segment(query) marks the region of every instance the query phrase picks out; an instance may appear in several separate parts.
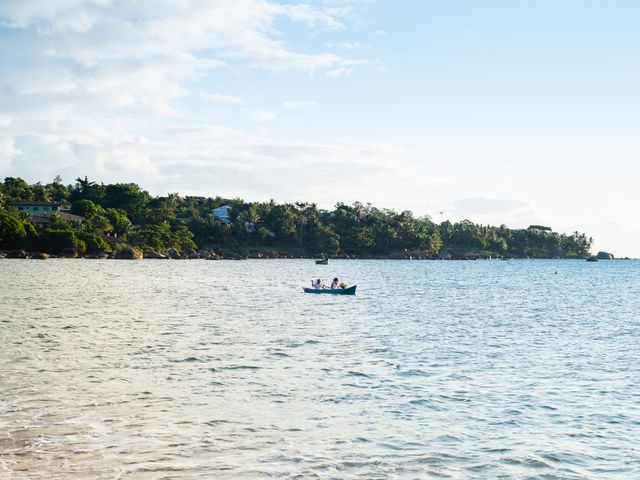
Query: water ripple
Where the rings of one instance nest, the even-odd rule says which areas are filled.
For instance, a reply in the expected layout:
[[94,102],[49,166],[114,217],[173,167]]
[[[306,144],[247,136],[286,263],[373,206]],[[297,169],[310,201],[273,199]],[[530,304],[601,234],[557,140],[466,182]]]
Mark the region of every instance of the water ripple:
[[266,479],[420,479],[424,478],[475,479],[640,479],[640,396],[637,388],[640,375],[640,262],[515,261],[507,262],[436,262],[334,261],[330,272],[359,285],[356,297],[304,296],[297,281],[327,273],[309,261],[185,262],[97,262],[50,260],[46,262],[0,262],[0,278],[7,279],[0,293],[0,479]]

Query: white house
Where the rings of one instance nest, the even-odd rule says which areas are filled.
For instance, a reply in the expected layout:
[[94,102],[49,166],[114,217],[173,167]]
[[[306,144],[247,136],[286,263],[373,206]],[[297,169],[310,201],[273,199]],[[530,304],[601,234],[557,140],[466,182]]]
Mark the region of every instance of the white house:
[[227,224],[231,223],[230,210],[233,208],[229,205],[225,205],[211,210],[212,215],[222,223],[226,223]]

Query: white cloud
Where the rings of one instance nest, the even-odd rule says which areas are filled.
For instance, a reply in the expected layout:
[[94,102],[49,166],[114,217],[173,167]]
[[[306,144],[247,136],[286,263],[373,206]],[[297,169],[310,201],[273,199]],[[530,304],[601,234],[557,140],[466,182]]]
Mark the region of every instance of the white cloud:
[[0,127],[9,127],[13,124],[13,120],[11,116],[0,113]]
[[6,135],[0,135],[0,165],[5,167],[9,165],[12,159],[17,156],[22,154],[23,152],[15,147],[15,143],[14,139]]
[[[328,202],[363,199],[373,183],[394,178],[401,185],[402,172],[393,162],[398,150],[391,145],[326,139],[312,142],[280,136],[257,136],[264,123],[276,118],[276,109],[301,110],[316,107],[317,102],[265,98],[262,84],[234,82],[251,70],[262,70],[257,75],[281,76],[296,70],[310,79],[345,75],[366,62],[323,51],[323,40],[305,50],[291,47],[286,23],[296,23],[296,34],[303,28],[311,37],[349,28],[354,5],[296,2],[280,3],[269,0],[57,0],[4,0],[0,2],[0,52],[3,58],[0,92],[3,110],[0,116],[0,163],[3,173],[33,181],[49,181],[58,173],[67,181],[86,175],[102,182],[135,181],[157,193],[174,191],[245,196],[251,198],[309,199]],[[331,189],[318,189],[318,175],[325,178]],[[326,165],[331,168],[318,174],[317,165]],[[358,185],[353,185],[353,176],[359,177]]]
[[[155,155],[159,177],[150,181],[149,187],[161,192],[170,189],[192,194],[217,194],[225,196],[241,196],[248,199],[274,198],[280,201],[307,199],[329,206],[338,200],[350,201],[371,199],[371,193],[382,182],[390,188],[400,188],[406,181],[406,169],[395,161],[400,152],[393,145],[358,142],[344,143],[318,143],[244,134],[236,131],[227,133],[222,141],[210,138],[209,131],[196,128],[179,141],[155,146],[163,152],[161,158]],[[356,175],[359,182],[352,182]]]
[[[303,2],[282,4],[266,0],[186,0],[178,2],[167,0],[142,0],[135,2],[120,0],[30,0],[5,0],[0,3],[0,51],[3,57],[3,73],[0,77],[0,99],[7,108],[0,118],[0,126],[13,125],[17,142],[25,135],[45,136],[54,133],[77,141],[78,129],[84,132],[82,142],[97,144],[135,137],[138,129],[147,130],[166,117],[174,117],[177,124],[202,113],[191,106],[197,99],[232,106],[247,105],[256,94],[240,95],[210,91],[211,80],[220,69],[260,68],[271,71],[298,70],[308,72],[336,68],[348,61],[339,56],[322,52],[308,53],[294,50],[287,45],[285,32],[277,30],[283,20],[306,25],[312,34],[316,29],[332,30],[345,28],[341,18],[348,10],[312,5]],[[274,118],[273,113],[266,110],[250,113],[250,119],[263,121]],[[126,126],[127,132],[113,133],[113,125]],[[93,132],[83,128],[85,124],[92,125]]]
[[356,42],[345,42],[337,44],[328,43],[327,46],[329,48],[336,48],[344,50],[354,50],[371,47],[370,46],[370,45],[362,43]]
[[272,120],[275,118],[275,114],[273,112],[264,110],[257,110],[250,112],[249,116],[252,122],[263,122]]
[[332,70],[330,70],[326,72],[326,76],[330,78],[341,78],[350,75],[353,71],[353,69],[349,67],[340,67],[340,68]]
[[497,215],[512,214],[530,208],[529,202],[517,199],[490,198],[484,197],[475,197],[473,198],[467,198],[456,200],[449,209],[455,216],[460,217],[488,216]]
[[288,101],[283,103],[283,107],[289,109],[295,109],[312,108],[318,106],[318,103],[313,101]]
[[[132,107],[148,109],[154,113],[174,114],[173,102],[190,94],[185,81],[201,79],[232,62],[242,61],[249,66],[275,71],[299,70],[308,72],[339,67],[346,59],[327,53],[305,53],[292,50],[275,26],[282,19],[304,24],[311,28],[343,29],[335,9],[316,7],[305,4],[278,4],[266,0],[170,1],[141,0],[137,2],[72,0],[25,2],[8,0],[0,3],[0,25],[13,32],[3,39],[7,70],[0,81],[0,85],[18,98],[41,96],[40,101],[73,104],[84,102],[95,107]],[[212,94],[211,100],[240,103],[237,97]]]
[[233,104],[240,105],[246,103],[246,99],[236,96],[232,95],[220,94],[202,94],[201,96],[206,99],[212,102],[216,103]]

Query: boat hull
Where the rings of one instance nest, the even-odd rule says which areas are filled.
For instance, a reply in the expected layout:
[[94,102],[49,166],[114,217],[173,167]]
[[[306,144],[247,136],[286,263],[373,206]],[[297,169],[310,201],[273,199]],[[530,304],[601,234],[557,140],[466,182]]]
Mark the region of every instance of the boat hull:
[[308,288],[304,287],[303,289],[305,293],[321,294],[346,295],[355,295],[356,291],[356,285],[349,287],[345,288],[331,289],[318,289]]

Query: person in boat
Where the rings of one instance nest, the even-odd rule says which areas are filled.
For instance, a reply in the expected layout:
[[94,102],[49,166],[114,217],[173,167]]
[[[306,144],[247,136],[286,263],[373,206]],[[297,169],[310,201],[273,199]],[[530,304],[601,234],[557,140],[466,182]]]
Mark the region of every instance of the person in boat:
[[310,281],[312,282],[312,288],[315,289],[321,289],[323,288],[321,280],[318,277],[318,279],[314,281],[315,280]]
[[340,288],[339,285],[339,281],[337,277],[335,278],[334,278],[330,288],[331,290]]

